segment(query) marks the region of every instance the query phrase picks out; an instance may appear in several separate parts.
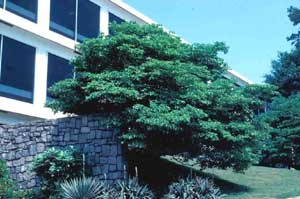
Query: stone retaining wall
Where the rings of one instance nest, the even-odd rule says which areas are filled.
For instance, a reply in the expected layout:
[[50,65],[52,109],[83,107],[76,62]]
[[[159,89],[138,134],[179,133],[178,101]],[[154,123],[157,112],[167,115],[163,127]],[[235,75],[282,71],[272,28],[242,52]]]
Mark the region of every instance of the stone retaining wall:
[[54,147],[63,148],[73,146],[83,153],[84,153],[88,164],[92,169],[92,175],[101,179],[105,177],[110,182],[124,178],[124,162],[122,154],[122,148],[118,139],[118,130],[107,127],[104,117],[95,115],[91,116],[70,117],[56,120],[45,120],[27,123],[23,123],[14,125],[5,125],[0,127],[0,157],[6,161],[11,173],[12,178],[18,182],[21,188],[31,188],[37,186],[37,178],[30,170],[29,166],[35,156],[50,147]]

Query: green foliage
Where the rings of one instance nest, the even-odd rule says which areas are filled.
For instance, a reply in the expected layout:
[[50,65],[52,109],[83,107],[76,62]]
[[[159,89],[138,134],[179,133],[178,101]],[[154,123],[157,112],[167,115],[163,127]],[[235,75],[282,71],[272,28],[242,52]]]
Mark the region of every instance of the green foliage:
[[129,179],[124,181],[120,181],[116,184],[115,189],[115,193],[114,198],[117,199],[153,199],[154,197],[154,195],[151,191],[146,185],[144,186],[139,184],[137,178],[129,178]]
[[167,199],[221,199],[222,197],[220,190],[214,185],[212,181],[208,179],[204,179],[197,177],[195,178],[189,177],[185,179],[180,179],[179,181],[174,183],[169,186],[169,193],[164,197]]
[[6,165],[6,162],[0,159],[0,197],[1,199],[8,198],[12,197],[13,193],[13,189],[14,187],[13,182],[10,177],[10,173]]
[[281,97],[276,98],[271,104],[270,107],[271,110],[265,114],[261,116],[261,120],[270,126],[269,131],[271,137],[268,141],[267,145],[268,147],[265,153],[265,157],[263,163],[274,167],[276,163],[280,163],[290,167],[300,168],[300,109],[300,96],[298,93],[297,95],[293,95],[287,98]]
[[289,52],[284,52],[280,53],[279,52],[278,59],[273,61],[272,64],[272,69],[271,73],[265,76],[266,78],[266,82],[274,85],[277,86],[281,94],[286,97],[296,93],[300,92],[300,58],[299,60],[300,54],[300,46],[296,47]]
[[76,77],[55,84],[50,90],[54,99],[48,105],[55,111],[80,114],[99,113],[116,113],[122,133],[121,137],[122,143],[132,151],[151,154],[157,157],[167,154],[172,155],[188,151],[193,157],[199,157],[203,166],[215,166],[223,168],[232,167],[241,171],[257,160],[257,141],[261,133],[257,132],[252,122],[254,116],[253,112],[254,100],[246,94],[246,90],[236,87],[233,82],[223,79],[222,75],[227,68],[223,60],[219,57],[219,53],[227,53],[228,49],[224,43],[218,42],[211,44],[188,44],[181,42],[181,39],[164,31],[162,27],[155,25],[140,25],[133,23],[125,23],[112,26],[114,34],[108,37],[102,35],[97,38],[91,39],[78,46],[79,55],[72,62],[75,67]]
[[[277,86],[279,91],[283,97],[276,97],[270,106],[270,111],[267,113],[262,115],[260,119],[261,123],[265,126],[269,126],[270,139],[264,144],[267,146],[262,163],[268,165],[274,166],[278,163],[284,164],[286,166],[300,168],[300,158],[299,160],[300,150],[299,146],[300,140],[300,124],[299,119],[300,97],[300,44],[300,32],[293,34],[287,39],[293,43],[294,45],[292,50],[288,52],[283,52],[279,54],[278,59],[272,62],[272,70],[270,74],[266,75],[266,82]],[[288,15],[294,26],[299,25],[300,19],[300,9],[295,7],[290,7],[288,10]]]
[[88,178],[82,177],[84,178],[76,178],[69,181],[65,181],[65,182],[61,184],[62,195],[64,199],[150,199],[154,198],[154,196],[147,186],[143,186],[139,184],[136,178],[131,178],[125,181],[120,181],[113,185],[109,185],[104,182],[99,182],[92,178]]
[[6,162],[0,159],[0,199],[36,199],[37,197],[34,192],[33,190],[20,190],[18,189],[18,185],[11,179],[9,170],[8,169],[6,165]]
[[[300,9],[296,7],[291,6],[288,10],[288,16],[290,20],[293,24],[295,26],[297,26],[300,22]],[[293,33],[289,38],[288,36],[288,40],[292,42],[295,46],[299,46],[300,42],[300,31],[296,32],[298,33]]]
[[260,108],[266,104],[271,102],[273,98],[279,96],[279,92],[276,90],[278,89],[276,86],[268,84],[264,84],[258,85],[252,84],[250,85],[246,85],[244,89],[244,93],[247,97],[252,98],[254,107],[253,108],[253,109]]
[[13,194],[13,197],[10,199],[43,199],[40,197],[42,197],[39,189],[27,189],[25,190],[15,190]]
[[41,194],[47,198],[54,195],[58,195],[58,188],[59,184],[65,180],[68,180],[83,175],[83,164],[82,155],[77,152],[74,148],[70,148],[63,150],[61,149],[51,148],[36,156],[32,164],[32,168],[41,181]]
[[[300,58],[299,60],[300,54],[300,31],[291,35],[288,39],[294,45],[291,51],[281,52],[276,60],[272,61],[272,69],[271,73],[265,76],[266,82],[277,86],[281,94],[286,97],[296,93],[300,92]],[[294,26],[298,26],[300,21],[300,9],[296,7],[290,7],[288,10],[288,15],[290,20]]]
[[98,182],[97,180],[90,178],[83,177],[81,178],[75,178],[65,182],[61,184],[62,195],[64,199],[106,199],[113,198],[109,195],[112,195],[112,189],[108,187],[109,186],[102,182]]

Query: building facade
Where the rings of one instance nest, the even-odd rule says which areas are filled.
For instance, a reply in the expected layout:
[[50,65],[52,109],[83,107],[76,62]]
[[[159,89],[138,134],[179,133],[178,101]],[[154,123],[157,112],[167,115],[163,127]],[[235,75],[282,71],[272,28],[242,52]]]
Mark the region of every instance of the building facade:
[[109,23],[113,21],[119,22],[126,21],[134,21],[141,24],[152,23],[156,23],[141,13],[126,4],[120,0],[12,0],[0,0],[0,124],[6,124],[34,120],[40,118],[51,119],[65,116],[62,114],[54,114],[50,109],[45,107],[48,94],[47,89],[56,82],[73,76],[73,66],[69,64],[69,60],[76,56],[75,50],[75,46],[87,38],[95,37],[101,32],[106,35],[109,34]]

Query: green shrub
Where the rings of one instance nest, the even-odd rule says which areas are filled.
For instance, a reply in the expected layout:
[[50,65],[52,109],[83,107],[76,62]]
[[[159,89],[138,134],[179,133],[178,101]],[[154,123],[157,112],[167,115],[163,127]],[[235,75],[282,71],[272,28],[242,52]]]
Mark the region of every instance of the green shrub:
[[150,199],[154,198],[154,194],[152,192],[148,187],[147,185],[143,186],[139,184],[137,178],[131,178],[129,179],[124,181],[120,181],[116,184],[115,189],[115,193],[114,198],[119,199]]
[[174,183],[169,186],[169,192],[165,197],[165,199],[220,199],[223,197],[222,196],[219,189],[215,187],[212,181],[208,179],[202,179],[197,177],[195,178],[189,177],[185,179],[180,179],[179,181]]
[[61,184],[61,194],[64,199],[104,199],[102,198],[108,199],[113,192],[112,193],[112,188],[111,188],[105,183],[96,181],[95,179],[83,177],[81,178],[75,178],[71,180],[65,182]]
[[0,160],[0,199],[36,199],[38,198],[34,191],[32,190],[19,190],[17,189],[18,187],[16,183],[11,179],[9,170],[8,169],[6,165],[6,162],[2,160]]
[[16,190],[13,192],[13,196],[12,199],[41,199],[41,197],[40,190],[38,189],[27,189],[25,190]]
[[2,160],[0,160],[0,199],[5,198],[11,198],[13,194],[13,181],[11,180],[9,171],[6,165],[6,162]]
[[38,155],[34,160],[32,164],[32,168],[41,181],[41,193],[43,197],[48,198],[51,196],[59,195],[59,185],[65,180],[69,180],[83,175],[83,160],[82,155],[77,152],[74,148],[70,148],[62,150],[62,149],[51,148]]

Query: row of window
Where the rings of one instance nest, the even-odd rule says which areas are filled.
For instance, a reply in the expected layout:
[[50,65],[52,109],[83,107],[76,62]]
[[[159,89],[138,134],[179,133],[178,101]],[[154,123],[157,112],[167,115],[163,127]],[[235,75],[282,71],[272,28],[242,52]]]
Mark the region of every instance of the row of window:
[[[35,48],[4,36],[0,36],[0,96],[7,97],[31,103],[33,102],[34,81],[35,61]],[[50,21],[50,25],[49,29],[56,32],[78,41],[83,41],[84,39],[98,36],[100,29],[100,7],[93,3],[87,0],[51,0]],[[47,89],[56,82],[73,76],[73,68],[69,63],[69,61],[49,53],[48,58]],[[0,7],[34,22],[37,22],[37,16],[38,0],[0,0]],[[122,23],[124,20],[109,12],[109,22]],[[18,54],[18,59],[14,58]]]
[[[0,95],[6,97],[14,99],[31,103],[33,102],[34,81],[35,61],[35,48],[4,36],[0,36]],[[47,89],[55,83],[59,81],[73,76],[73,67],[69,64],[68,60],[66,60],[50,53],[48,53],[48,62],[47,85]],[[17,54],[18,58],[15,58]]]
[[[50,17],[50,30],[58,33],[75,40],[81,42],[86,38],[90,38],[97,37],[100,31],[100,7],[88,0],[51,0]],[[0,7],[5,8],[5,9],[25,18],[34,22],[37,22],[37,18],[38,0],[0,0]],[[124,22],[124,20],[109,12],[109,22],[114,22],[120,23]]]

